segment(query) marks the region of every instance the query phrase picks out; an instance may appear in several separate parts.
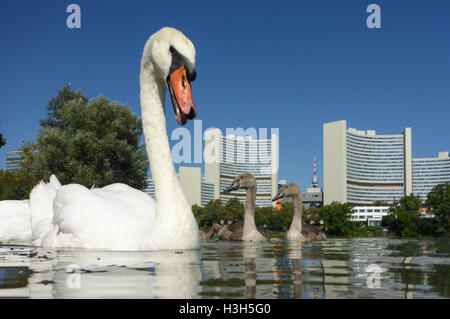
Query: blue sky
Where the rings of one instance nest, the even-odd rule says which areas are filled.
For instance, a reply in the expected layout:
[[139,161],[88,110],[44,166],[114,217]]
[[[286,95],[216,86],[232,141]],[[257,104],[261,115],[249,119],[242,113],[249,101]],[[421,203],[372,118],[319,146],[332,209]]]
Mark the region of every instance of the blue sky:
[[[319,177],[322,181],[322,125],[326,122],[345,119],[349,127],[375,130],[381,134],[398,134],[406,127],[412,127],[413,157],[436,157],[438,151],[450,151],[450,1],[417,1],[346,0],[298,1],[124,1],[73,0],[69,1],[1,1],[0,30],[2,42],[0,53],[0,130],[8,144],[0,149],[0,169],[4,169],[6,152],[18,148],[22,141],[36,140],[40,119],[46,116],[45,105],[67,81],[90,98],[103,94],[112,100],[126,103],[136,113],[140,115],[139,92],[139,65],[143,47],[149,36],[163,26],[172,26],[186,34],[196,46],[198,78],[193,84],[194,98],[204,127],[219,127],[224,132],[227,127],[280,128],[280,178],[296,183],[303,189],[311,184],[313,155],[317,154]],[[66,8],[71,2],[81,6],[81,29],[67,29],[66,24]],[[366,25],[366,8],[373,2],[381,7],[381,29],[369,29]],[[177,126],[170,106],[168,120],[169,132]],[[185,126],[193,131],[193,122]]]

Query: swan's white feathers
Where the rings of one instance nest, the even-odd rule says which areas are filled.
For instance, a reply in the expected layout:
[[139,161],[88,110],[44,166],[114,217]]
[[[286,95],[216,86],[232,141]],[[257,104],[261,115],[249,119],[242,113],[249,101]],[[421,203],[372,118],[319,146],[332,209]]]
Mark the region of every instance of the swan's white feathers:
[[179,31],[172,28],[163,28],[147,40],[142,58],[140,79],[141,91],[142,121],[149,159],[154,180],[157,203],[145,193],[123,184],[114,184],[101,188],[89,189],[83,186],[74,184],[62,186],[53,174],[48,184],[41,182],[31,191],[29,204],[25,201],[12,201],[0,202],[0,220],[9,222],[0,223],[0,242],[7,242],[33,239],[33,244],[48,247],[77,247],[93,249],[127,250],[199,249],[199,236],[197,224],[180,186],[174,168],[168,141],[164,111],[165,81],[171,65],[171,54],[169,50],[171,44],[195,66],[195,49],[191,41]]
[[31,227],[30,212],[28,200],[18,201],[20,200],[6,200],[4,201],[0,201],[0,243],[5,244],[11,243],[18,244],[27,244],[31,239]]
[[[145,193],[123,184],[113,184],[103,188],[90,190],[82,185],[72,184],[63,186],[58,193],[53,203],[54,215],[54,224],[58,226],[56,241],[59,247],[80,247],[94,249],[129,250],[142,250],[153,224],[155,216],[155,201]],[[51,245],[55,238],[49,237],[46,244]]]
[[52,228],[53,224],[53,201],[56,195],[56,192],[62,187],[55,175],[51,175],[49,183],[40,182],[31,190],[29,203],[31,214],[31,224],[33,240],[33,244],[38,246],[41,245],[42,239]]
[[191,41],[181,32],[171,27],[164,27],[150,37],[145,46],[141,64],[145,66],[150,62],[160,74],[160,75],[164,80],[167,76],[171,66],[172,58],[169,50],[170,46],[174,46],[177,50],[177,51],[183,55],[195,66],[195,57],[196,53],[195,48]]

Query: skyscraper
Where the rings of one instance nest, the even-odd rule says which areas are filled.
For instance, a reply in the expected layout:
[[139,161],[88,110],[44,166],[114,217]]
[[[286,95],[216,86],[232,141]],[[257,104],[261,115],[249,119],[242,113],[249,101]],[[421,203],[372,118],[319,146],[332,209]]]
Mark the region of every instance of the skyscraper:
[[323,169],[324,193],[324,204],[329,204],[334,201],[343,203],[364,204],[370,204],[376,201],[392,202],[394,197],[398,199],[412,192],[411,143],[411,128],[406,128],[402,134],[392,135],[377,135],[374,130],[361,131],[351,128],[347,129],[345,120],[323,124],[323,147],[324,165]]
[[245,190],[239,190],[229,194],[223,193],[223,190],[230,185],[234,178],[238,175],[245,172],[253,174],[256,178],[257,188],[256,205],[262,207],[272,205],[271,198],[276,195],[278,188],[278,135],[273,132],[269,138],[263,138],[257,139],[251,136],[238,136],[234,135],[222,136],[220,129],[211,129],[205,132],[205,181],[214,185],[214,199],[221,199],[224,203],[230,198],[235,197],[244,203],[246,194]]
[[19,168],[19,161],[21,160],[22,156],[22,155],[21,151],[11,151],[6,153],[6,170],[9,170]]
[[389,135],[377,135],[374,130],[364,131],[346,127],[346,120],[327,123],[323,124],[324,190],[324,204],[329,204],[334,201],[362,205],[367,205],[377,201],[392,203],[394,199],[399,199],[404,196],[412,194],[419,194],[424,200],[431,188],[440,183],[450,182],[450,161],[447,152],[440,152],[438,158],[416,159],[412,158],[411,128],[405,128],[401,134]]

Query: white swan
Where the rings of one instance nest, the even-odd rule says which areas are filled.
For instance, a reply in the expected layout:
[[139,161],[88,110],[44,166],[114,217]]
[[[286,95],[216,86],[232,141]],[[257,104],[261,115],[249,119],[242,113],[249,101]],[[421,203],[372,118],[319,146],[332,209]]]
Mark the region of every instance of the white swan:
[[[179,124],[184,125],[188,119],[194,118],[197,113],[191,94],[190,83],[196,78],[195,61],[195,49],[191,41],[179,31],[172,28],[163,28],[151,36],[145,46],[141,62],[140,81],[140,93],[143,127],[150,166],[155,186],[156,203],[147,194],[123,184],[113,184],[100,189],[90,190],[83,186],[75,184],[66,185],[58,188],[53,200],[46,201],[53,206],[45,213],[39,215],[52,216],[51,220],[41,217],[40,228],[33,227],[33,244],[49,247],[79,247],[93,249],[126,250],[156,250],[199,249],[199,234],[196,222],[179,184],[171,157],[167,133],[164,109],[166,86],[169,90],[176,118]],[[33,191],[30,197],[31,216],[35,215],[33,208]]]
[[49,183],[40,182],[32,189],[29,200],[8,200],[0,201],[0,243],[7,244],[30,244],[33,238],[37,240],[52,228],[53,212],[53,200],[57,191],[62,187],[55,175],[51,175]]

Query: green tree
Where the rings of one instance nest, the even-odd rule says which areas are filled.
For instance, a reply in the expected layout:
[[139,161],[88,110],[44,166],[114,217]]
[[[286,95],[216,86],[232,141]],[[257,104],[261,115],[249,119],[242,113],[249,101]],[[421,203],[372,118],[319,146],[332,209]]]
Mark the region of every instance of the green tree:
[[27,143],[22,146],[23,157],[21,168],[30,175],[31,187],[40,180],[47,180],[52,173],[56,175],[62,184],[77,183],[90,187],[94,185],[100,187],[117,182],[124,183],[138,189],[144,189],[147,184],[148,161],[144,146],[140,141],[142,130],[141,120],[124,104],[109,101],[106,97],[101,96],[92,100],[88,103],[86,97],[80,92],[73,92],[67,84],[58,92],[58,96],[52,98],[47,106],[48,117],[41,121],[41,126],[36,143]]
[[323,225],[327,234],[334,236],[350,236],[352,233],[355,226],[350,220],[352,206],[348,204],[342,204],[337,202],[333,202],[329,205],[325,205],[320,208],[320,218],[323,222]]
[[223,207],[224,211],[227,221],[230,221],[243,220],[244,216],[244,205],[236,198],[230,198]]
[[24,199],[28,197],[30,183],[26,174],[22,170],[16,169],[12,170],[0,171],[0,200],[17,200]]
[[306,208],[304,206],[303,210],[303,214],[302,221],[304,224],[319,224],[320,222],[320,208],[316,207],[312,207]]
[[383,201],[378,200],[374,202],[373,202],[371,206],[390,206],[392,205]]
[[[5,145],[6,145],[6,140],[4,139],[2,134],[0,132],[0,148]],[[0,123],[1,125],[1,121]]]
[[61,120],[63,120],[63,116],[62,109],[65,105],[72,101],[77,101],[80,105],[84,105],[86,106],[88,102],[88,98],[79,91],[76,92],[72,90],[70,84],[65,84],[58,92],[57,96],[50,99],[46,107],[47,113],[47,118],[40,120],[41,127],[46,128],[55,128],[53,127],[65,128],[65,123]]
[[216,217],[215,221],[219,222],[222,220],[226,221],[226,214],[224,208],[220,199],[215,199],[217,200],[212,200],[205,205],[204,208],[205,211],[215,215]]
[[271,216],[278,213],[276,209],[271,206],[266,206],[268,207],[256,207],[255,210],[255,224],[259,227],[265,228],[263,226],[271,228],[270,227],[270,220]]
[[420,197],[416,195],[408,195],[410,196],[405,196],[398,201],[395,201],[390,209],[390,215],[383,217],[383,225],[389,227],[392,232],[397,236],[404,237],[416,237],[421,235],[420,228],[426,221],[420,218],[419,208],[422,204]]
[[430,192],[427,197],[426,201],[426,205],[430,207],[437,220],[437,224],[436,235],[450,235],[450,184],[448,183],[436,185]]

